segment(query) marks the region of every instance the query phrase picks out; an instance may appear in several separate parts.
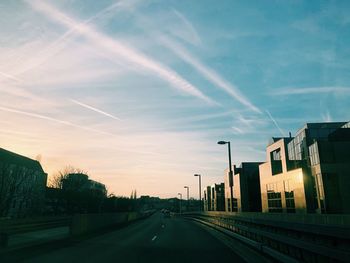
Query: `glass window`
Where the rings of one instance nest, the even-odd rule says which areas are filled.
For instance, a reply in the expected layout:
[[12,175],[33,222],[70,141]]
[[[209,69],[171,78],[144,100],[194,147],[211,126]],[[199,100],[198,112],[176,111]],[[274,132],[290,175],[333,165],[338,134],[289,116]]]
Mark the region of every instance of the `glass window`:
[[294,185],[292,180],[287,180],[285,181],[284,182],[284,188],[285,192],[286,206],[287,213],[295,213],[295,206],[294,193],[294,189],[293,185]]
[[316,174],[316,186],[319,202],[321,207],[321,211],[324,212],[325,210],[324,190],[323,185],[322,175],[323,174],[320,173]]
[[281,196],[281,192],[277,192],[277,183],[266,184],[267,191],[268,207],[268,211],[271,212],[282,212],[282,205]]
[[316,165],[320,163],[319,156],[318,148],[318,144],[316,143],[315,143],[310,146],[309,145],[310,163],[312,165]]

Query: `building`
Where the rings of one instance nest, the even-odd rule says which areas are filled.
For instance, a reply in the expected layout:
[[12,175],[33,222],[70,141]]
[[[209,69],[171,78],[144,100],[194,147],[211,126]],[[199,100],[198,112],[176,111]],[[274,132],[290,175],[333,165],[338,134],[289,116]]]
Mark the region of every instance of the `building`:
[[262,162],[244,162],[238,167],[234,166],[234,173],[233,194],[235,202],[234,203],[233,211],[242,212],[261,212],[261,198],[260,187],[259,166]]
[[310,166],[312,176],[315,182],[316,212],[321,213],[350,213],[350,190],[350,122],[345,124],[340,128],[330,133],[327,139],[321,138],[313,139],[308,148],[308,165]]
[[215,184],[211,186],[211,207],[212,211],[225,211],[225,200],[224,189],[225,191],[224,183],[219,183],[221,184]]
[[207,186],[205,190],[204,191],[204,211],[225,211],[225,200],[224,189],[225,191],[224,183],[219,183],[221,184],[215,184],[211,186]]
[[79,213],[94,213],[101,212],[103,204],[107,196],[107,191],[105,185],[95,181],[88,178],[88,175],[81,173],[72,173],[65,176],[62,180],[62,198],[66,204],[65,209],[66,213],[70,214]]
[[39,162],[18,154],[0,148],[0,217],[23,217],[40,215],[45,208],[45,192],[47,180],[47,175],[43,170]]
[[66,176],[62,181],[62,190],[84,191],[88,190],[89,191],[103,196],[106,197],[107,193],[107,191],[105,185],[99,182],[92,180],[88,178],[88,175],[81,173],[71,173]]
[[204,211],[212,211],[212,200],[211,195],[212,189],[211,191],[211,186],[207,186],[205,190],[204,191]]
[[262,212],[312,213],[350,213],[350,195],[348,190],[350,186],[349,174],[350,168],[350,124],[345,122],[334,122],[332,123],[306,123],[296,134],[294,138],[290,137],[286,138],[272,138],[270,145],[268,145],[266,153],[267,161],[259,166],[261,188]]
[[310,187],[311,177],[305,173],[305,178],[303,171],[306,167],[302,163],[293,167],[289,166],[287,145],[293,138],[273,138],[269,146],[267,147],[266,154],[267,161],[259,166],[260,184],[262,207],[262,212],[292,212],[305,213],[310,204],[307,204],[306,195],[311,192],[312,187]]

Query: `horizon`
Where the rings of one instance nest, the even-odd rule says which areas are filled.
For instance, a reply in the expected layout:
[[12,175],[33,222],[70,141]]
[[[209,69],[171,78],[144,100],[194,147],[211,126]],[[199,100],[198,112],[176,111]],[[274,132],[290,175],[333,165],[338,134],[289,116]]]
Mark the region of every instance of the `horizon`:
[[105,184],[110,192],[118,196],[130,196],[130,192],[136,189],[138,196],[145,195],[163,198],[177,198],[177,192],[185,193],[184,186],[190,186],[190,197],[198,198],[198,180],[193,174],[202,174],[202,187],[224,181],[224,171],[228,167],[227,146],[217,145],[218,140],[231,141],[232,163],[238,165],[242,162],[265,162],[267,141],[272,137],[288,137],[289,131],[294,135],[305,123],[320,122],[346,122],[350,120],[350,81],[348,56],[350,52],[350,3],[337,1],[310,3],[305,1],[233,2],[229,0],[214,4],[209,1],[176,2],[144,1],[58,1],[22,0],[0,2],[0,92],[2,99],[0,106],[0,147],[40,161],[49,178],[69,165],[87,171],[89,178]]

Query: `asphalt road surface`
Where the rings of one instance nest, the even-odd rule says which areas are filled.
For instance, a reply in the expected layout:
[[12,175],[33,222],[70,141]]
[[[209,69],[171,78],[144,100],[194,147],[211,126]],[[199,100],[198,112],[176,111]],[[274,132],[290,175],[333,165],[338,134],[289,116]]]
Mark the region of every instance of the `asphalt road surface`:
[[63,263],[76,262],[141,262],[160,262],[164,263],[171,262],[189,262],[193,263],[198,262],[218,262],[222,263],[227,262],[245,262],[227,246],[219,240],[209,231],[203,227],[189,220],[173,217],[166,219],[162,213],[157,213],[146,219],[142,220],[120,229],[84,240],[80,242],[75,242],[52,249],[31,255],[25,258],[23,262],[31,262],[35,263],[48,262],[52,263],[57,262]]

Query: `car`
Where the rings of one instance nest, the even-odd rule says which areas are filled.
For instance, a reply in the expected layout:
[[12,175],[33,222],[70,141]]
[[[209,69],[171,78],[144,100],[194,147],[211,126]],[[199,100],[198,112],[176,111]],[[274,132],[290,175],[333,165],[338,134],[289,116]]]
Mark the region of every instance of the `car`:
[[167,209],[164,213],[164,217],[166,218],[170,218],[171,216],[169,209],[168,211]]

